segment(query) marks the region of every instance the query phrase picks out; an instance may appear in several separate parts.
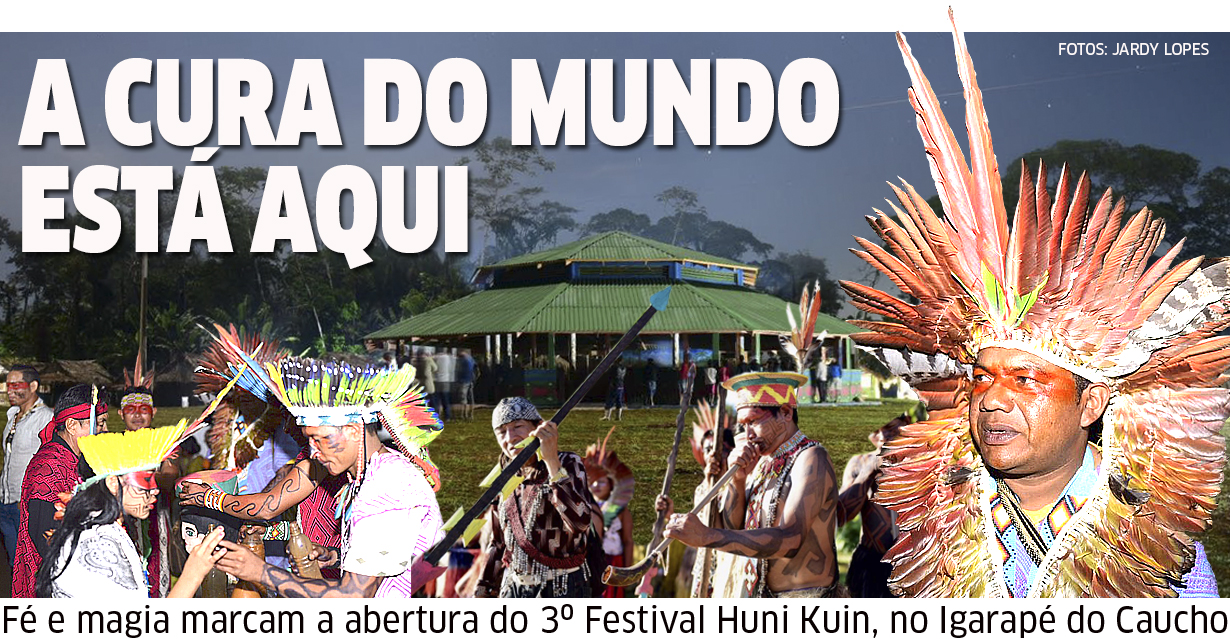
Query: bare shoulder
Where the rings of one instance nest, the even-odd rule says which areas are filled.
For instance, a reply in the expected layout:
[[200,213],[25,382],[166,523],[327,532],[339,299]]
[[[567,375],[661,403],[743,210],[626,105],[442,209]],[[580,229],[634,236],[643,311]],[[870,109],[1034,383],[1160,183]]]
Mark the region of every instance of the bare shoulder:
[[796,468],[800,465],[827,471],[830,475],[833,471],[832,462],[826,448],[822,445],[818,444],[801,452]]
[[803,482],[809,485],[814,485],[818,483],[825,487],[835,482],[835,474],[828,451],[821,445],[816,445],[799,453],[799,457],[791,471],[791,480],[796,483]]

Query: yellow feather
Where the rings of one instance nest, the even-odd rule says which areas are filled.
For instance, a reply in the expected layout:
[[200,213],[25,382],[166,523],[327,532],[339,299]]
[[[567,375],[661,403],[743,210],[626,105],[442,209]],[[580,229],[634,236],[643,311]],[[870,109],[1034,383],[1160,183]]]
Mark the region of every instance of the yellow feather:
[[464,546],[468,546],[472,540],[482,529],[486,523],[486,518],[477,518],[468,525],[462,536],[462,541]]
[[156,468],[174,450],[187,426],[186,419],[175,426],[143,429],[135,431],[108,433],[82,437],[78,442],[83,456],[98,476],[115,475]]

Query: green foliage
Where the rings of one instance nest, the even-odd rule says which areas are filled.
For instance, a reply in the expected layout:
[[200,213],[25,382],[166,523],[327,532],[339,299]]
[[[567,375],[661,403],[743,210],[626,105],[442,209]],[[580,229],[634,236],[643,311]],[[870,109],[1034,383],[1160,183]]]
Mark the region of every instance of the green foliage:
[[768,255],[774,246],[760,240],[749,230],[726,222],[711,219],[696,193],[681,186],[673,186],[658,194],[655,198],[668,209],[669,213],[646,230],[639,232],[649,238],[735,260],[742,260],[748,252],[764,257]]
[[[508,138],[498,137],[493,140],[479,142],[473,149],[473,156],[464,156],[457,164],[465,166],[475,165],[469,180],[469,208],[472,217],[484,227],[483,248],[479,261],[480,265],[499,261],[506,258],[534,251],[554,243],[559,233],[576,229],[578,224],[573,217],[576,210],[561,203],[542,198],[543,187],[523,184],[541,172],[553,171],[554,164],[546,159],[536,146],[513,146]],[[489,240],[496,240],[495,245],[489,245]]]
[[1114,196],[1125,200],[1127,213],[1132,214],[1146,206],[1165,219],[1169,225],[1168,240],[1173,242],[1184,236],[1188,238],[1180,257],[1184,259],[1201,255],[1217,257],[1230,255],[1230,169],[1219,166],[1201,174],[1200,161],[1190,155],[1144,145],[1127,146],[1113,140],[1062,140],[1049,147],[1029,152],[1008,166],[1003,179],[1004,202],[1009,206],[1018,201],[1022,161],[1026,162],[1035,178],[1039,159],[1046,160],[1051,188],[1057,183],[1061,165],[1066,163],[1074,173],[1073,180],[1083,171],[1087,173],[1092,183],[1091,200],[1096,200],[1106,188],[1112,189]]
[[798,251],[790,254],[780,252],[773,258],[759,264],[760,268],[756,284],[757,288],[788,301],[797,302],[804,286],[820,281],[821,312],[836,316],[841,310],[843,295],[837,282],[829,278],[826,261],[805,251]]
[[594,215],[581,230],[584,235],[594,235],[611,231],[620,231],[643,236],[653,223],[648,215],[637,213],[625,208],[618,208],[607,212]]
[[580,230],[587,235],[611,231],[620,231],[742,262],[748,253],[765,257],[774,246],[758,239],[752,231],[724,221],[711,219],[696,193],[681,186],[673,186],[658,194],[655,199],[667,208],[667,214],[654,222],[648,215],[621,208],[594,215]]

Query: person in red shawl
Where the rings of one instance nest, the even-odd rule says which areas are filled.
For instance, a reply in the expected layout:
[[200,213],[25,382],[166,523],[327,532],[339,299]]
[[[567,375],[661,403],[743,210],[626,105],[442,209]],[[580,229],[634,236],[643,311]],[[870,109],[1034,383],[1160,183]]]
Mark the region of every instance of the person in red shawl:
[[54,419],[40,433],[42,445],[32,458],[23,480],[20,504],[21,515],[18,533],[18,542],[13,572],[12,596],[28,598],[35,596],[35,576],[41,564],[50,534],[58,525],[55,520],[56,504],[60,502],[60,493],[71,493],[79,483],[93,474],[82,458],[77,442],[80,437],[106,431],[108,407],[99,388],[86,385],[77,385],[64,392],[56,402]]

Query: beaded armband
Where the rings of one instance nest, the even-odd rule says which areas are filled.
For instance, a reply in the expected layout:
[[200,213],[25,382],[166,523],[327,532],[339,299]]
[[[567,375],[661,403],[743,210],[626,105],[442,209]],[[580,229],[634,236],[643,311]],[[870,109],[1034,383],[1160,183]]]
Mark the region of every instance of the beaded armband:
[[284,541],[290,539],[290,524],[286,521],[280,521],[268,527],[263,537],[266,540],[280,540]]
[[226,493],[215,488],[209,488],[204,495],[203,500],[205,508],[221,512],[222,510],[222,500]]

